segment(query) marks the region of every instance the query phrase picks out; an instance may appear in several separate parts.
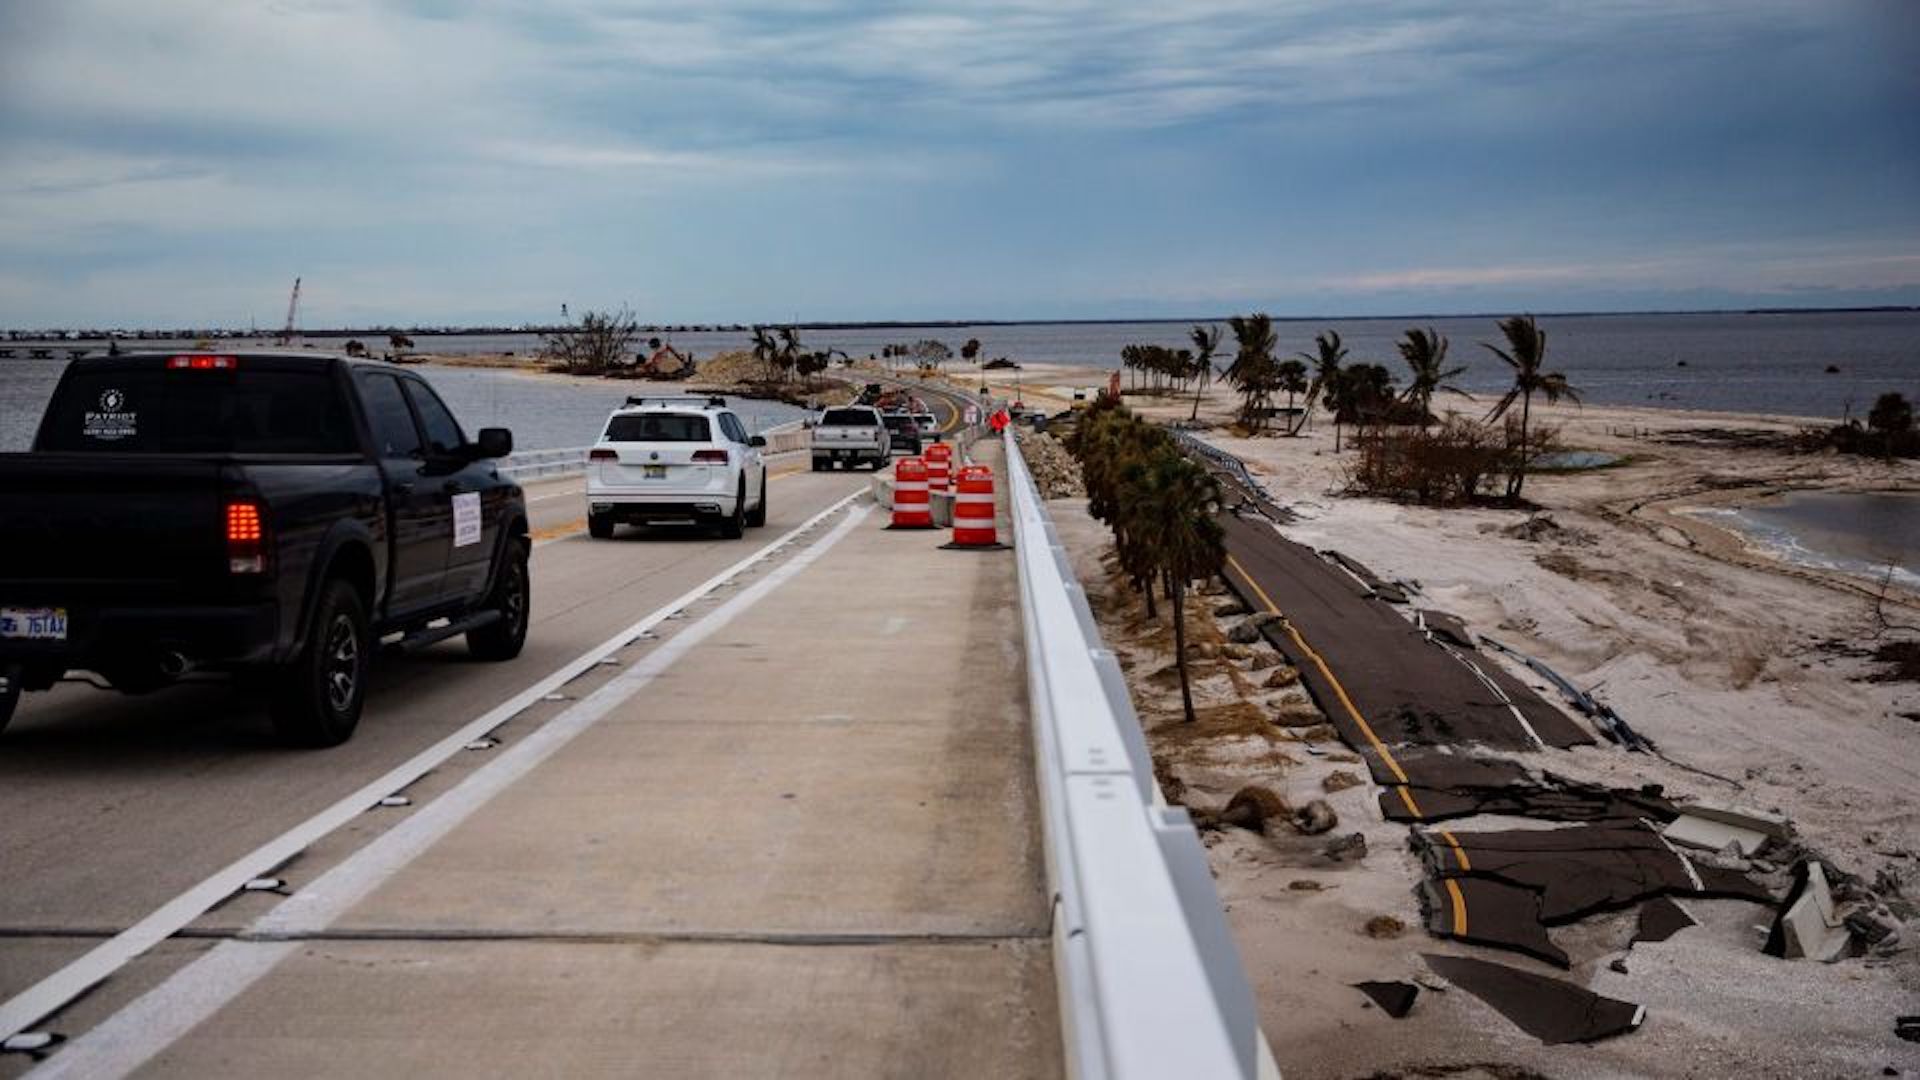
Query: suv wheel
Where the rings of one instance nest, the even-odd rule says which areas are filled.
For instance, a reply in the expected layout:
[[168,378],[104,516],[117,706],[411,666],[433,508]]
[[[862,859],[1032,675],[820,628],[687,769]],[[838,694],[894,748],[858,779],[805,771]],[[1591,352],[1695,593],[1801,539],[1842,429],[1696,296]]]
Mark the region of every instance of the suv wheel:
[[759,499],[757,505],[746,515],[745,524],[750,527],[762,527],[766,525],[768,510],[766,487],[768,482],[764,473],[760,484]]
[[347,740],[356,728],[362,708],[369,665],[369,634],[364,604],[357,590],[343,580],[333,579],[323,585],[301,655],[278,671],[271,712],[276,734],[288,745],[317,748],[337,745]]
[[607,514],[599,514],[590,512],[588,518],[588,529],[590,536],[594,539],[609,539],[613,536],[615,523],[611,516]]
[[746,490],[743,476],[736,493],[735,510],[720,524],[720,534],[724,539],[738,539],[744,535]]
[[509,661],[520,654],[527,634],[530,616],[530,579],[526,541],[516,539],[508,546],[494,588],[483,606],[500,612],[502,617],[499,621],[469,632],[466,636],[469,652],[478,659],[489,661]]

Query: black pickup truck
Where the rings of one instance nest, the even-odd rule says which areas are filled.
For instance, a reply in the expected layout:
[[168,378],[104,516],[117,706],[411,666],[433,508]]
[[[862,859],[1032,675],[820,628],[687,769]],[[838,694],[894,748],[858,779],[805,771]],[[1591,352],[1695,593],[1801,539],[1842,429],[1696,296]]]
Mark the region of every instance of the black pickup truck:
[[151,692],[195,671],[227,672],[268,695],[276,732],[294,745],[330,746],[348,739],[359,721],[370,657],[378,647],[428,644],[463,632],[474,656],[501,661],[519,655],[527,630],[530,593],[528,524],[523,494],[491,461],[512,452],[510,431],[484,428],[471,442],[431,387],[417,375],[386,363],[306,352],[126,355],[73,361],[51,397],[31,453],[0,454],[0,728],[11,718],[22,691],[46,690],[71,669],[90,671],[126,693]]

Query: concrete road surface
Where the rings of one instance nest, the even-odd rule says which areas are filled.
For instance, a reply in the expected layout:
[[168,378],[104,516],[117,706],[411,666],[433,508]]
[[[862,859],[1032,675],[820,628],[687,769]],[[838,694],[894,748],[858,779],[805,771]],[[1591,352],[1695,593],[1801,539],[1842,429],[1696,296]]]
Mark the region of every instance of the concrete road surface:
[[274,745],[263,707],[222,681],[182,686],[139,698],[74,683],[25,697],[0,747],[0,999],[6,998],[219,868],[422,749],[864,483],[864,478],[804,474],[800,455],[787,455],[772,468],[769,525],[733,542],[700,531],[624,530],[613,541],[592,541],[584,535],[584,498],[579,478],[534,484],[527,491],[535,536],[533,622],[523,656],[502,665],[472,661],[459,639],[379,663],[360,729],[347,745],[324,751],[290,751]]
[[[857,508],[831,516],[777,556],[567,686],[566,700],[539,705],[503,729],[499,748],[459,756],[406,790],[411,805],[368,812],[283,867],[288,892],[237,895],[47,1025],[79,1037],[47,1061],[51,1075],[296,1075],[1058,1075],[1061,1059],[1011,553],[943,552],[944,532],[889,532],[884,513]],[[73,694],[23,717],[0,762],[0,814],[10,815],[1,855],[26,889],[0,894],[0,926],[43,931],[0,941],[7,992],[237,854],[740,557],[743,545],[697,538],[593,542],[570,536],[536,551],[536,663],[469,665],[452,646],[388,666],[355,742],[322,755],[278,752],[224,688],[181,690],[174,708]],[[866,477],[800,474],[775,482],[769,535],[866,482]],[[0,1076],[27,1063],[0,1059]]]

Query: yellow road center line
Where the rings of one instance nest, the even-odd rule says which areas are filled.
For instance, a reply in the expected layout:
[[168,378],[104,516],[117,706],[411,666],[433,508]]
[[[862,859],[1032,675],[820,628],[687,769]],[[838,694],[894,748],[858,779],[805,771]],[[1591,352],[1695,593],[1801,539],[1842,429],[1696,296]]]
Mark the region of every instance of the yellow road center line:
[[1397,789],[1401,798],[1416,818],[1424,816],[1406,786],[1410,783],[1406,774],[1354,704],[1344,687],[1321,657],[1307,642],[1253,577],[1235,557],[1228,553],[1227,563],[1241,577],[1272,613],[1280,615],[1292,640],[1315,665],[1334,691],[1339,701],[1402,786]]
[[1452,849],[1462,872],[1471,871],[1471,863],[1465,851],[1451,832],[1447,830],[1438,830],[1439,834],[1448,844]]
[[1445,882],[1453,905],[1453,935],[1463,937],[1467,934],[1468,926],[1467,913],[1465,901],[1456,881],[1452,878],[1448,878]]

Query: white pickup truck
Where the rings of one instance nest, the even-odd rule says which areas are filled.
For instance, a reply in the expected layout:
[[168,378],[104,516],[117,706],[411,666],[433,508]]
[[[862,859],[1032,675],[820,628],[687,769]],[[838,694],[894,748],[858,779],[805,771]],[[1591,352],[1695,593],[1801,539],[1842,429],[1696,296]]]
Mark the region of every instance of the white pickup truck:
[[885,466],[890,459],[892,439],[879,410],[870,406],[849,405],[826,409],[812,432],[811,462],[813,471],[826,471],[843,462],[850,468],[862,462],[877,470]]

